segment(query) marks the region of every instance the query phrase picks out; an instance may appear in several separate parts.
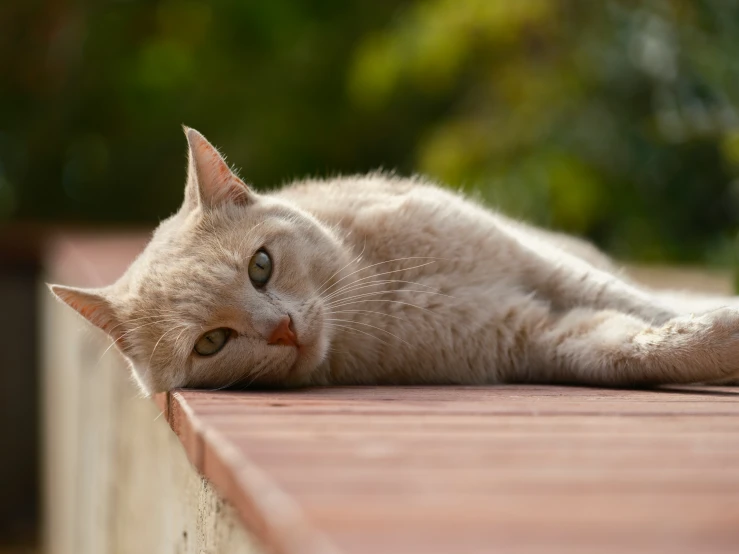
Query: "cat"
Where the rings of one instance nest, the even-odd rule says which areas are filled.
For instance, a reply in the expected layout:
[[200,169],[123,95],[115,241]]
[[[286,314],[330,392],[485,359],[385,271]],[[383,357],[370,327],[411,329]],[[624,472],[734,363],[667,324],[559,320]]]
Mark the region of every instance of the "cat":
[[179,211],[160,224],[146,248],[116,283],[98,290],[49,285],[55,295],[113,338],[144,395],[181,387],[218,388],[258,385],[294,387],[308,385],[552,383],[616,386],[685,383],[731,378],[739,374],[739,304],[736,299],[651,291],[627,280],[606,255],[581,239],[528,226],[418,177],[405,179],[382,173],[298,182],[267,194],[254,192],[229,167],[218,151],[197,130],[185,128],[188,145],[188,170],[184,201]]

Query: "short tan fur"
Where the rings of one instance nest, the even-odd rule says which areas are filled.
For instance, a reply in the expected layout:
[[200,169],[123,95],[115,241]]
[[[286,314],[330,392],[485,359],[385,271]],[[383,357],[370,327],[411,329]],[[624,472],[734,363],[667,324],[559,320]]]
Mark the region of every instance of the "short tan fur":
[[[652,292],[625,279],[606,256],[580,239],[531,227],[419,178],[405,179],[381,173],[324,180],[300,181],[269,194],[257,194],[232,172],[219,152],[197,131],[185,128],[190,153],[184,203],[177,213],[161,223],[144,251],[114,285],[93,290],[51,285],[55,295],[111,336],[130,365],[144,394],[180,387],[287,386],[346,384],[473,384],[510,382],[573,383],[615,386],[710,381],[739,374],[739,304],[738,299]],[[256,253],[265,252],[272,270],[263,286],[252,279]],[[206,339],[212,350],[216,329],[224,329],[225,341],[214,354],[200,355],[196,346]]]

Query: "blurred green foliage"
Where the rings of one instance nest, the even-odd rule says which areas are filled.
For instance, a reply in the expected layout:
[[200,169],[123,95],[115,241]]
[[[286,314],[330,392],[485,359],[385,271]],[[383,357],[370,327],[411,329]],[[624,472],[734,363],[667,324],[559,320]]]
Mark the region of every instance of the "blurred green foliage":
[[245,179],[262,189],[297,177],[389,168],[405,174],[417,171],[474,194],[512,214],[559,229],[586,235],[619,256],[652,261],[732,262],[739,199],[739,3],[720,0],[607,1],[541,0],[324,0],[320,2],[212,0],[115,1],[19,0],[0,4],[0,219],[107,222],[150,222],[167,215],[179,205],[184,177],[185,148],[180,123],[196,127],[227,152]]

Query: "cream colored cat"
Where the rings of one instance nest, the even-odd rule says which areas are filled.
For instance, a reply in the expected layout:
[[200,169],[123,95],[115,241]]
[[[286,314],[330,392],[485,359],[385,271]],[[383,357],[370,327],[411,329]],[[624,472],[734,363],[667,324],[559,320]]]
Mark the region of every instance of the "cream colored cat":
[[468,384],[522,382],[622,385],[695,382],[724,378],[739,374],[739,310],[724,306],[737,300],[661,294],[641,288],[621,277],[603,254],[580,240],[526,226],[418,178],[406,179],[380,174],[295,183],[271,194],[255,194],[232,172],[214,147],[196,130],[185,129],[189,145],[189,166],[183,206],[160,225],[146,249],[115,284],[95,291],[52,285],[53,293],[107,333],[130,362],[136,379],[146,394],[181,387],[218,387],[260,384],[283,386],[343,384]]

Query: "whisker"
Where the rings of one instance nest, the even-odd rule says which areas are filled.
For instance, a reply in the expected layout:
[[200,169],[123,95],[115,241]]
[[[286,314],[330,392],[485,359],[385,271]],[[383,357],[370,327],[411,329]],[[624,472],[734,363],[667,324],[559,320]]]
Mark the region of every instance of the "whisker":
[[111,328],[108,332],[110,333],[114,330],[123,325],[126,325],[135,322],[147,319],[151,319],[163,317],[178,317],[178,313],[174,311],[168,313],[164,311],[164,316],[156,315],[151,315],[128,319],[119,323]]
[[173,321],[179,321],[179,319],[174,318],[170,319],[162,319],[147,323],[136,327],[122,334],[120,337],[116,338],[110,337],[113,339],[111,343],[105,350],[100,357],[96,365],[100,363],[109,350],[120,340],[132,332],[144,327],[158,323],[165,323]]
[[262,362],[262,366],[257,368],[257,370],[253,372],[253,375],[249,382],[245,385],[245,389],[249,387],[254,383],[256,379],[269,372],[270,367],[268,363]]
[[364,293],[333,301],[326,304],[327,307],[334,307],[342,305],[341,303],[348,301],[371,296],[392,294],[401,292],[410,293],[429,294],[453,298],[450,296],[439,292],[407,289],[396,289],[398,290],[386,291],[377,291]]
[[406,321],[405,319],[395,315],[389,314],[383,312],[368,310],[337,310],[333,311],[329,310],[325,313],[329,314],[352,313],[363,313],[374,314],[387,317],[393,318],[402,321]]
[[103,352],[97,362],[96,365],[97,366],[101,363],[103,359],[110,349],[116,344],[117,340],[118,339],[114,339],[111,343]]
[[386,341],[377,336],[367,332],[357,329],[343,325],[335,323],[331,323],[332,326],[339,328],[346,329],[368,336],[385,344],[391,346]]
[[[179,340],[184,332],[188,330],[190,326],[189,325],[185,325],[178,335],[174,340],[175,347],[178,344]],[[188,351],[192,349],[190,348],[188,348]]]
[[350,353],[344,350],[338,350],[334,348],[330,347],[329,346],[328,351],[332,353],[339,354],[350,355]]
[[229,388],[237,383],[243,379],[243,376],[241,376],[219,387],[211,389],[209,389],[209,392],[214,392]]
[[357,321],[338,319],[330,319],[330,318],[325,321],[332,321],[334,322],[339,321],[351,324],[362,325],[376,329],[385,333],[410,346],[412,346],[407,341],[396,335],[380,327],[375,326],[367,323]]
[[164,332],[156,343],[153,349],[149,359],[148,364],[150,366],[154,355],[159,344],[166,335],[183,327],[187,328],[187,324],[181,324],[170,329]]
[[[334,292],[327,296],[324,300],[329,300],[342,293],[343,292],[348,292],[354,290],[358,290],[383,284],[400,283],[414,285],[428,288],[435,292],[440,292],[439,290],[429,285],[422,283],[397,279],[388,279],[384,280],[378,280],[362,284],[358,281],[340,290]],[[387,292],[390,292],[398,289],[393,289]]]
[[170,323],[172,322],[181,321],[181,318],[164,318],[149,322],[148,322],[128,330],[118,338],[122,338],[139,329],[153,325],[163,323]]
[[239,244],[238,253],[243,252],[244,248],[244,243],[250,238],[252,233],[259,227],[267,221],[263,220],[255,225],[245,233]]
[[[363,333],[361,330],[355,329],[347,326],[336,324],[330,322],[325,324],[327,328],[328,327],[343,331],[356,333],[358,335]],[[380,355],[382,350],[376,345],[365,343],[361,347],[370,350],[375,354]],[[351,352],[344,351],[340,351],[330,348],[332,350],[336,352],[341,352],[348,355],[351,355]],[[378,340],[382,340],[378,337],[371,335]],[[387,344],[383,340],[382,343]]]
[[425,311],[434,315],[438,315],[434,312],[426,308],[407,302],[400,301],[388,299],[366,299],[358,301],[350,302],[344,304],[332,306],[334,307],[342,307],[354,305],[362,305],[367,302],[386,302],[409,306]]
[[[442,258],[422,257],[405,257],[403,258],[398,258],[376,263],[359,269],[343,277],[337,281],[332,285],[323,291],[323,294],[327,292],[332,288],[345,279],[357,273],[376,266],[394,262],[399,261],[411,260],[416,259],[430,259],[434,261],[428,263],[433,263],[437,260]],[[394,270],[397,271],[403,271],[401,270]]]
[[317,289],[315,295],[320,297],[321,290],[324,286],[327,283],[334,277],[349,266],[354,263],[361,259],[361,257],[365,250],[366,246],[366,238],[365,236],[364,244],[362,249],[359,255],[358,255],[344,266],[338,270],[325,280]]
[[[384,275],[389,275],[394,273],[413,270],[433,264],[436,261],[431,261],[425,263],[405,268],[398,269],[379,273],[363,277],[345,285],[333,292],[325,298],[329,298],[334,296],[341,291],[364,281],[380,277]],[[327,290],[323,292],[328,292],[328,288]],[[421,285],[424,286],[429,286],[427,285]]]

